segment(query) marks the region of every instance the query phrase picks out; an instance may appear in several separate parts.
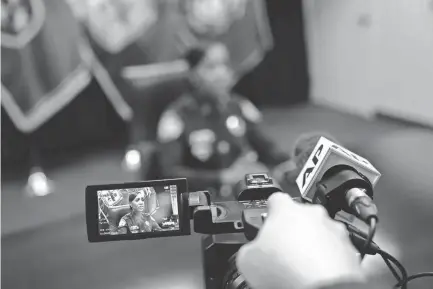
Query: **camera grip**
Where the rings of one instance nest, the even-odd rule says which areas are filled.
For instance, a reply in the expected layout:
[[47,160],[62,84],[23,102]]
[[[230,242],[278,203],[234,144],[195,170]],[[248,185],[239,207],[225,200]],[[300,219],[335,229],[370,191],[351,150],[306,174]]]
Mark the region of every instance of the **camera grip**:
[[[256,207],[254,208],[248,208],[242,211],[242,220],[244,228],[244,233],[247,240],[251,241],[256,237],[258,232],[263,225],[268,213],[268,207],[262,207],[258,208]],[[302,199],[300,197],[296,197],[291,199],[297,203],[302,203]]]
[[242,220],[244,227],[244,234],[248,241],[251,241],[257,236],[258,232],[263,225],[267,214],[268,210],[267,208],[254,208],[250,209],[245,209],[242,214]]

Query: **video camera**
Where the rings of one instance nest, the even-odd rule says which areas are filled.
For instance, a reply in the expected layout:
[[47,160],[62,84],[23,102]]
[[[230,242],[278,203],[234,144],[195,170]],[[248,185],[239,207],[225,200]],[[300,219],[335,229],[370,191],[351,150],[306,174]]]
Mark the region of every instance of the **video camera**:
[[254,239],[267,214],[267,200],[274,192],[281,192],[281,188],[268,175],[264,174],[248,174],[237,185],[235,190],[238,194],[235,201],[213,202],[208,191],[188,192],[187,179],[173,179],[116,184],[87,186],[86,191],[86,211],[87,233],[89,242],[99,242],[125,240],[130,240],[187,235],[191,235],[191,219],[193,223],[193,228],[196,233],[205,234],[202,239],[202,249],[205,285],[207,289],[236,288],[247,288],[245,281],[237,270],[235,260],[236,253],[242,245]]
[[[193,230],[197,233],[204,234],[202,241],[202,255],[205,283],[206,289],[227,289],[231,288],[244,289],[248,287],[243,277],[236,268],[236,254],[241,246],[254,239],[265,220],[267,215],[267,199],[274,193],[282,191],[278,184],[265,173],[258,174],[247,174],[235,187],[234,191],[238,193],[234,201],[214,201],[208,191],[189,192],[187,179],[169,179],[117,184],[95,185],[86,187],[86,213],[87,233],[89,242],[98,242],[145,239],[149,238],[183,236],[191,234],[191,219],[193,224]],[[365,252],[365,241],[367,237],[360,232],[353,234],[355,228],[348,227],[350,239],[359,252]],[[303,202],[301,198],[291,198],[297,202]]]

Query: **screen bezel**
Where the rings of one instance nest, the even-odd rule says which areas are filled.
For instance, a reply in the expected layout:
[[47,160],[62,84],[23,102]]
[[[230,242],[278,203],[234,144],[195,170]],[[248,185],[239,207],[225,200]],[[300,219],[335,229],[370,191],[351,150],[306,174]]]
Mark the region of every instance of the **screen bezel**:
[[[181,179],[172,179],[158,180],[135,182],[114,184],[94,185],[90,185],[86,187],[85,196],[86,216],[87,234],[89,242],[101,242],[127,240],[134,240],[152,238],[191,235],[189,210],[188,195],[188,190],[187,179],[183,178]],[[179,216],[179,224],[180,230],[176,231],[167,231],[147,233],[143,233],[119,235],[100,235],[99,230],[98,191],[105,190],[110,190],[134,188],[164,186],[169,186],[172,185],[177,185]]]

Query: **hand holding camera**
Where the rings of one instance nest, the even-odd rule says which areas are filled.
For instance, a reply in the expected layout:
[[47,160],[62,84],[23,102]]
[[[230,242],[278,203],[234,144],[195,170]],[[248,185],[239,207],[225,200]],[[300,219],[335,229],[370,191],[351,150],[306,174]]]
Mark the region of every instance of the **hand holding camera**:
[[[374,186],[381,175],[367,160],[324,138],[320,138],[314,149],[307,149],[305,153],[300,153],[293,164],[285,163],[278,167],[282,171],[288,169],[292,176],[296,172],[297,177],[295,183],[302,196],[299,201],[307,204],[296,204],[267,173],[267,169],[254,158],[247,154],[222,173],[221,178],[225,184],[235,184],[236,199],[223,202],[213,202],[208,191],[188,192],[187,179],[171,179],[121,184],[87,186],[86,191],[86,217],[89,242],[101,242],[115,240],[130,240],[191,235],[191,218],[194,223],[194,231],[205,235],[202,240],[204,277],[206,289],[251,288],[261,288],[284,289],[291,288],[304,289],[339,284],[349,288],[371,288],[364,284],[365,279],[361,269],[358,254],[381,255],[398,281],[396,287],[405,289],[408,282],[417,278],[433,276],[433,271],[409,276],[400,262],[373,242],[377,219],[377,209],[372,200]],[[100,206],[103,196],[114,190],[130,190],[129,205],[120,205],[116,210],[126,214],[121,219],[130,230],[120,233],[109,230],[107,213]],[[135,230],[137,224],[135,216],[149,206],[151,199],[137,196],[136,191],[154,190],[164,213],[161,224],[156,224],[152,231],[142,233]],[[359,218],[370,225],[368,234],[346,223],[347,228],[331,219],[340,211],[344,211]],[[401,277],[392,266],[391,262],[398,267]]]
[[[237,255],[237,266],[252,288],[313,288],[342,281],[352,281],[356,280],[360,282],[364,280],[360,266],[359,260],[356,256],[356,251],[349,239],[347,231],[342,224],[330,219],[323,207],[316,205],[308,206],[294,202],[287,194],[275,193],[268,199],[268,215],[266,221],[256,237],[253,241],[242,246]],[[276,266],[264,266],[264,264],[275,264]],[[286,287],[289,283],[294,287]]]

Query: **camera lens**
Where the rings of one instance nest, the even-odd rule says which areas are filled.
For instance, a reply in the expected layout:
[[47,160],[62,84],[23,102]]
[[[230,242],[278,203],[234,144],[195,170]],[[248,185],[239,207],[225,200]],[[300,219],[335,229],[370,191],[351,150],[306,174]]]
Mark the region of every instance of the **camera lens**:
[[230,257],[228,261],[228,265],[227,268],[228,268],[223,279],[222,289],[250,289],[250,288],[247,284],[243,276],[239,273],[237,268],[236,265],[236,253]]

